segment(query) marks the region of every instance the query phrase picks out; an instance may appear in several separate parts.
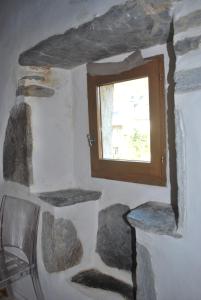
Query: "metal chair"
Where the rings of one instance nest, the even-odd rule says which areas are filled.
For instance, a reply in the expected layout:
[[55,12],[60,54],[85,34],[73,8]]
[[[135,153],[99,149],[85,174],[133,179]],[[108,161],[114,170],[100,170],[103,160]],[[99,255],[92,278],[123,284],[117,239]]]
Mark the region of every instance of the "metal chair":
[[[0,283],[0,288],[7,287],[10,295],[13,297],[12,289],[10,285],[14,282],[25,276],[30,275],[32,280],[36,298],[39,300],[44,300],[44,297],[41,288],[38,275],[37,264],[36,246],[37,244],[38,220],[40,207],[30,202],[17,198],[4,195],[2,201],[0,211]],[[17,251],[10,251],[15,248],[18,248],[26,255],[27,261],[23,258],[18,256]]]

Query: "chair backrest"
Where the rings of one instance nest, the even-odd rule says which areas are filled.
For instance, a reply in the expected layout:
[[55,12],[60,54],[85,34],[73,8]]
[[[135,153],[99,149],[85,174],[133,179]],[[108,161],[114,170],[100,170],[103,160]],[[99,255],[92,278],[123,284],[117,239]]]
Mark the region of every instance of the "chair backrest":
[[38,224],[39,211],[40,207],[32,203],[18,198],[12,197],[5,195],[2,200],[1,207],[1,226],[0,235],[1,233],[0,247],[3,248],[7,246],[10,247],[15,247],[21,249],[26,255],[31,264],[35,259],[37,238]]

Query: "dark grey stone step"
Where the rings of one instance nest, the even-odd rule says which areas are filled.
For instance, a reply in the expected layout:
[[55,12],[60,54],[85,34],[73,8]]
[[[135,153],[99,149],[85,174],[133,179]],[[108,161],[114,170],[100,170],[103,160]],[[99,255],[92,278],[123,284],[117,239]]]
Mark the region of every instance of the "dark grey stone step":
[[163,235],[169,235],[177,237],[180,237],[180,235],[176,233],[177,226],[176,225],[175,216],[172,208],[170,204],[163,203],[157,202],[147,202],[130,211],[127,216],[128,221],[132,227],[137,227],[145,231],[146,231]]
[[100,289],[117,293],[123,296],[124,299],[130,300],[134,300],[135,298],[135,292],[134,288],[130,285],[120,280],[106,274],[102,273],[99,271],[94,269],[90,269],[90,270],[83,271],[72,277],[72,282],[80,284],[88,287]]
[[86,190],[78,189],[65,189],[67,190],[62,190],[51,192],[47,192],[39,194],[38,195],[39,198],[44,201],[52,205],[57,207],[61,207],[73,205],[80,203],[97,200],[101,198],[101,192],[95,191]]

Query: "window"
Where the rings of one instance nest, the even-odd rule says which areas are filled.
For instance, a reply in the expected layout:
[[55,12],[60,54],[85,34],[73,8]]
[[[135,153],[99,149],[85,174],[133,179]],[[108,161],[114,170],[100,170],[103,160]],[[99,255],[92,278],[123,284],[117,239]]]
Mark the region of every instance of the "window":
[[88,92],[89,114],[90,137],[91,145],[91,173],[93,177],[97,177],[115,180],[157,185],[165,185],[166,182],[165,143],[164,82],[164,77],[163,56],[159,55],[145,60],[144,64],[128,71],[113,75],[92,75],[88,74]]

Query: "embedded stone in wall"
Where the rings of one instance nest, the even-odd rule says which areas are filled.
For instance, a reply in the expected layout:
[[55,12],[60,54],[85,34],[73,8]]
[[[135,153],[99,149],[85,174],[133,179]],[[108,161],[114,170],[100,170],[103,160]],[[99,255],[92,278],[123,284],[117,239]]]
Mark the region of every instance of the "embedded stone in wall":
[[30,106],[25,103],[20,103],[19,105],[15,105],[12,109],[9,117],[6,131],[3,152],[3,171],[4,179],[7,180],[17,182],[27,186],[32,183],[32,142],[31,119],[31,110]]
[[53,96],[55,92],[54,91],[53,89],[42,86],[34,85],[25,86],[21,85],[23,86],[19,86],[16,92],[16,96],[20,96],[21,95],[27,97],[49,97]]
[[151,260],[150,255],[147,249],[143,246],[138,243],[136,244],[137,248],[137,300],[157,300],[156,295],[154,279],[154,274],[152,268]]
[[42,238],[42,250],[43,260],[46,270],[50,273],[63,271],[72,267],[80,263],[81,259],[83,255],[83,250],[81,242],[77,236],[77,232],[75,227],[72,222],[72,221],[61,218],[55,219],[53,215],[48,212],[43,213]]
[[112,292],[117,293],[123,296],[124,299],[130,300],[134,300],[134,294],[133,287],[130,285],[120,280],[108,275],[104,274],[99,271],[94,269],[90,269],[90,270],[83,271],[72,277],[72,282],[86,286],[92,288],[101,289]]
[[185,92],[201,89],[201,67],[198,68],[181,71],[175,73],[176,91],[177,92]]
[[175,22],[175,31],[176,33],[185,31],[189,29],[190,28],[194,27],[201,26],[201,10],[197,10],[187,15],[182,17]]
[[19,64],[29,66],[44,66],[65,68],[69,69],[82,64],[123,53],[149,47],[157,44],[161,44],[167,41],[169,33],[169,29],[171,20],[170,11],[172,0],[166,0],[164,4],[157,0],[150,1],[145,5],[144,1],[138,1],[127,1],[123,4],[114,6],[103,15],[95,18],[91,21],[81,25],[77,28],[72,28],[68,30],[63,34],[55,35],[37,44],[37,45],[21,54],[19,58]]
[[198,49],[200,44],[201,44],[201,35],[198,35],[200,36],[186,38],[177,42],[175,45],[175,51],[177,55],[181,55],[185,54],[190,51]]
[[101,211],[100,210],[98,224],[97,243],[96,250],[105,264],[111,267],[115,267],[121,269],[131,271],[133,262],[132,259],[133,252],[136,249],[132,249],[132,243],[131,230],[128,224],[124,220],[124,215],[128,212],[129,208],[128,206],[120,204],[115,204]]
[[66,190],[62,190],[50,192],[42,193],[38,195],[40,199],[54,206],[59,207],[74,205],[80,203],[91,201],[99,200],[101,196],[101,192],[95,191],[86,190],[78,189],[68,189]]
[[176,225],[175,216],[171,205],[166,203],[162,203],[154,201],[150,201],[143,204],[130,211],[128,215],[127,214],[127,219],[129,223],[131,226],[139,228],[145,231],[151,232],[163,235],[172,235],[176,237],[177,236],[176,231]]
[[30,80],[41,81],[45,81],[45,77],[44,76],[36,75],[28,75],[24,76],[20,79],[23,80]]

